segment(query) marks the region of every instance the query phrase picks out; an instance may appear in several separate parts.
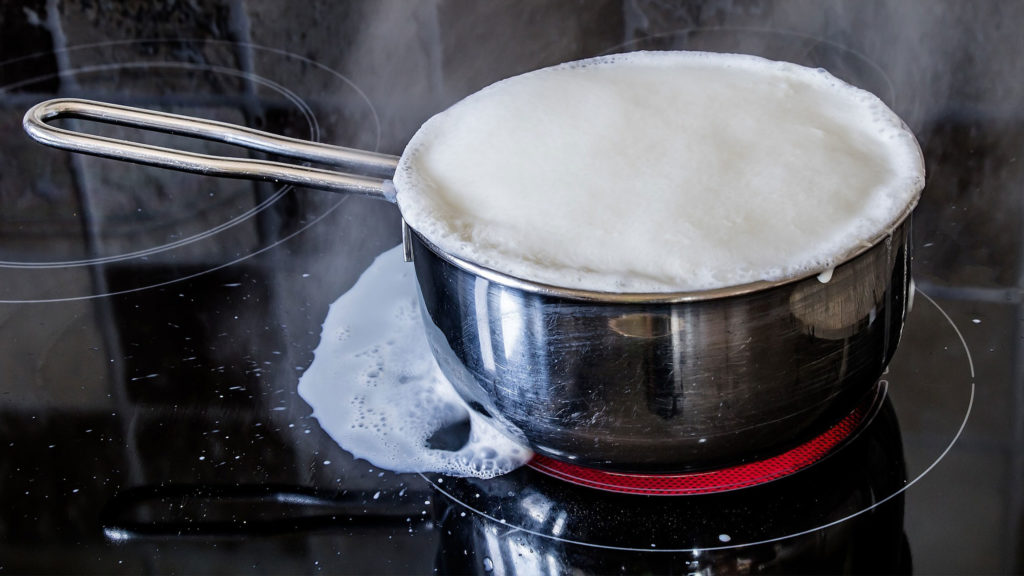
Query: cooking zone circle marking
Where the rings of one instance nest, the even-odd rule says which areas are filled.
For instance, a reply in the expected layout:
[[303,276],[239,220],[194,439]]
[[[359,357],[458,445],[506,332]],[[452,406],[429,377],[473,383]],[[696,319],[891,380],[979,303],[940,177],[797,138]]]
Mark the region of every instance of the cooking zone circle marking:
[[[745,541],[738,535],[728,530],[719,530],[712,526],[708,528],[712,544],[692,547],[667,546],[654,542],[647,546],[621,546],[610,543],[596,542],[556,535],[517,525],[473,504],[469,498],[478,499],[480,491],[469,485],[463,486],[464,479],[433,475],[420,475],[430,484],[454,503],[492,522],[506,526],[510,529],[561,542],[602,549],[633,552],[691,552],[723,550],[767,544],[806,535],[835,526],[867,513],[897,497],[919,481],[939,464],[960,438],[972,410],[975,394],[975,371],[970,351],[960,330],[941,306],[919,289],[916,293],[931,305],[927,310],[920,310],[920,303],[914,314],[937,313],[952,330],[943,336],[952,344],[951,349],[959,348],[963,353],[959,361],[965,364],[966,379],[953,378],[948,386],[963,387],[966,400],[962,415],[959,420],[942,423],[953,429],[948,443],[933,458],[920,454],[930,449],[923,443],[917,445],[914,438],[903,438],[904,450],[925,458],[927,465],[915,473],[911,472],[899,488],[888,494],[878,494],[870,505],[831,521],[774,537]],[[918,401],[918,397],[900,397],[900,382],[889,383],[890,374],[886,374],[879,383],[885,386],[897,412],[901,404]],[[892,363],[899,365],[919,365],[930,360],[926,357],[919,358],[906,355],[918,353],[919,347],[904,347],[902,355],[898,353]],[[652,498],[645,495],[609,494],[600,490],[578,487],[575,490],[592,490],[595,501],[611,496],[625,500]],[[666,497],[668,506],[672,501],[693,498],[705,498],[709,495]],[[759,489],[753,486],[720,495],[738,494]],[[788,478],[781,478],[763,486],[786,482]],[[929,438],[943,432],[929,429]],[[530,487],[527,482],[520,482],[520,490]],[[730,534],[728,539],[719,538],[718,534]],[[913,330],[913,317],[908,325],[908,330]],[[454,492],[466,492],[461,498]],[[509,475],[509,477],[525,471],[520,470]],[[466,490],[454,490],[457,485]],[[549,478],[541,473],[538,478]],[[813,471],[813,467],[801,473]],[[837,456],[845,447],[840,447]]]
[[[74,260],[26,262],[0,260],[0,266],[15,268],[54,268],[80,266],[113,262],[149,256],[190,244],[212,236],[247,220],[276,202],[293,188],[289,184],[277,189],[274,194],[262,202],[223,223],[196,234],[161,245],[145,249],[102,257]],[[311,140],[319,141],[320,129],[311,109],[294,92],[279,84],[253,74],[222,67],[183,63],[134,62],[76,68],[70,72],[81,74],[136,69],[175,69],[212,72],[246,79],[277,91],[298,108],[309,126]],[[55,77],[56,73],[24,81],[18,84],[30,83]]]
[[[71,94],[77,90],[87,90],[89,83],[80,81],[92,74],[125,71],[154,70],[208,73],[218,77],[236,78],[276,94],[296,109],[308,132],[305,138],[320,142],[322,128],[308,99],[313,95],[303,95],[279,82],[248,71],[222,66],[173,61],[134,61],[108,64],[81,66],[59,73],[50,73],[16,81],[0,86],[0,92],[23,91],[34,85],[61,78],[63,93]],[[69,268],[98,266],[136,259],[146,260],[151,257],[200,244],[218,241],[218,236],[247,221],[277,203],[292,191],[292,185],[276,186],[271,194],[219,223],[154,246],[88,258],[57,258],[42,261],[38,256],[18,260],[0,244],[0,270],[7,274],[24,274],[58,273]],[[38,294],[0,294],[0,303],[39,303],[80,300],[133,292],[180,282],[239,263],[289,240],[326,217],[348,199],[349,195],[321,195],[329,199],[295,229],[282,236],[219,263],[215,263],[202,271],[184,274],[169,280],[117,290],[104,290],[91,294],[74,294],[42,297]],[[380,145],[380,122],[376,111],[364,92],[341,73],[300,55],[261,46],[203,39],[202,44],[252,50],[258,58],[284,59],[294,65],[306,65],[306,71],[325,77],[320,79],[341,84],[340,88],[354,93],[353,100],[371,124],[373,149]],[[140,40],[89,44],[0,62],[0,68],[52,55],[66,56],[77,54],[89,57],[93,52],[111,48],[124,48],[149,44],[172,44],[166,40]],[[196,95],[183,93],[172,95],[170,102],[188,106]],[[36,286],[37,282],[6,282],[8,286]],[[260,69],[276,70],[281,66],[264,66]],[[259,96],[241,95],[252,100]],[[76,194],[71,188],[64,194]],[[302,194],[320,194],[303,190]],[[195,198],[202,199],[204,195],[196,193]],[[187,38],[175,43],[188,43]],[[137,223],[129,215],[132,226]],[[55,281],[52,285],[68,285]],[[157,220],[154,225],[165,224]],[[233,101],[231,95],[224,98]]]

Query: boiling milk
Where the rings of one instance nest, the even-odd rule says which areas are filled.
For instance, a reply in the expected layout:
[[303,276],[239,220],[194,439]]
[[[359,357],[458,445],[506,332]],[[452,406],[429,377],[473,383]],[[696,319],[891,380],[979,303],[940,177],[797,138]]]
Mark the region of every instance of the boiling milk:
[[456,256],[524,279],[571,288],[620,292],[692,291],[813,274],[828,269],[855,250],[885,233],[916,203],[924,182],[923,158],[915,138],[898,117],[873,95],[848,85],[824,71],[749,56],[685,52],[648,52],[597,58],[535,71],[494,84],[429,120],[409,143],[394,180],[403,214],[411,226],[442,249]]

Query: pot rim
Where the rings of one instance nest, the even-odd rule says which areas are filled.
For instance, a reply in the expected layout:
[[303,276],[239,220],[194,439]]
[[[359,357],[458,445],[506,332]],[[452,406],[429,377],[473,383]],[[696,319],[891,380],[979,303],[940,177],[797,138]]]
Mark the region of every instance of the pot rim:
[[[571,288],[533,281],[510,275],[466,260],[445,251],[407,224],[403,218],[403,226],[413,233],[420,242],[440,258],[457,267],[474,275],[504,286],[539,295],[572,300],[614,304],[663,304],[708,301],[761,292],[814,277],[828,270],[833,270],[855,259],[881,243],[892,238],[895,232],[909,221],[920,199],[920,192],[893,222],[871,240],[861,242],[848,251],[831,266],[823,269],[797,274],[774,280],[764,280],[704,290],[664,292],[610,292]],[[406,246],[407,254],[412,255],[411,247]]]

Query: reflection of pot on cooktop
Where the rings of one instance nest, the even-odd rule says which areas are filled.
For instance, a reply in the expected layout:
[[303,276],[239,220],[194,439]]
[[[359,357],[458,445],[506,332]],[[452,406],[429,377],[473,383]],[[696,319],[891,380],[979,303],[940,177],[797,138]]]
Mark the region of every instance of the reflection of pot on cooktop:
[[436,499],[443,541],[436,560],[437,572],[492,574],[533,573],[694,573],[717,572],[740,573],[910,573],[911,559],[903,531],[903,488],[907,481],[900,430],[892,404],[886,399],[876,414],[853,439],[819,462],[790,476],[763,485],[728,492],[690,496],[642,496],[604,492],[578,486],[524,468],[506,476],[484,481],[432,476],[431,481],[447,497]]

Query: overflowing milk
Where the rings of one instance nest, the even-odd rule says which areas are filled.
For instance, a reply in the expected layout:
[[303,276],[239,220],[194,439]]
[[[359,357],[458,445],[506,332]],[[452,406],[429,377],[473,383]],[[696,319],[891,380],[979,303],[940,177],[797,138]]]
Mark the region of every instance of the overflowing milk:
[[408,224],[441,249],[467,260],[524,279],[571,288],[620,292],[692,291],[807,275],[828,269],[862,246],[885,233],[916,203],[924,183],[923,159],[916,140],[898,117],[872,94],[847,85],[824,71],[749,56],[686,52],[643,52],[592,59],[535,71],[493,84],[428,121],[409,143],[395,177],[399,205]]
[[[300,379],[298,390],[325,431],[347,451],[382,468],[398,472],[439,472],[461,476],[492,477],[512,470],[528,461],[533,452],[503,435],[488,418],[468,408],[442,374],[432,356],[421,324],[414,268],[404,261],[400,246],[378,257],[350,290],[333,303],[326,318],[313,362]],[[468,419],[470,432],[464,444],[438,447],[430,442],[439,432]]]

